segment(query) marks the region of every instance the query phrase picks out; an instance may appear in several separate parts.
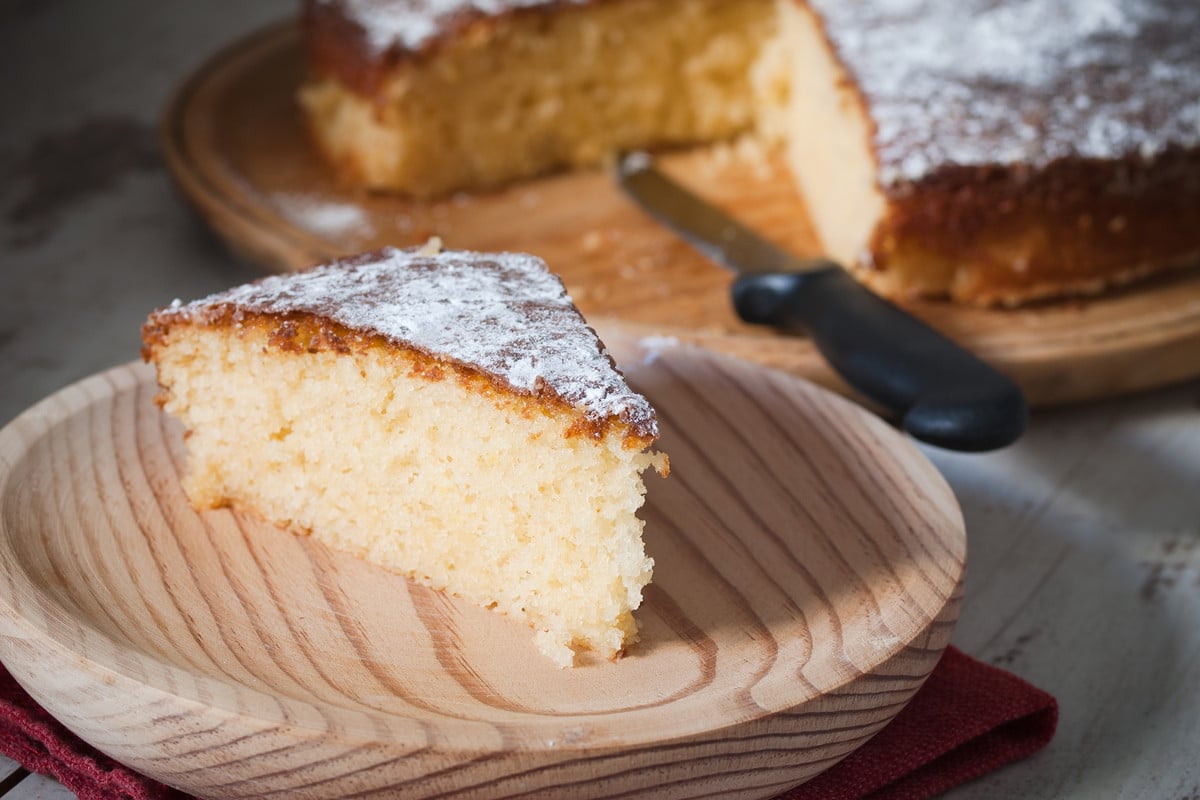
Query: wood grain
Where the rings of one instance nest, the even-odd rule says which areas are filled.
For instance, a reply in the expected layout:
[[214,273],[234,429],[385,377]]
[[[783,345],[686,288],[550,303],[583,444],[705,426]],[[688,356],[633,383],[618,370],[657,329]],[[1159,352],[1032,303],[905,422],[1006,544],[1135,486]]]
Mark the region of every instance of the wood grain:
[[[810,340],[741,324],[727,300],[732,276],[703,259],[624,200],[601,172],[571,173],[523,183],[504,191],[423,203],[354,191],[338,184],[314,152],[293,97],[304,73],[298,30],[289,24],[266,29],[220,52],[180,87],[167,111],[163,128],[164,153],[178,185],[216,232],[244,258],[275,270],[297,269],[337,256],[382,246],[419,244],[436,233],[452,248],[534,251],[562,276],[582,311],[602,331],[666,334],[807,378],[846,394],[851,390],[829,369]],[[965,308],[939,302],[912,302],[910,310],[1018,380],[1034,404],[1049,405],[1112,395],[1168,384],[1200,373],[1200,270],[1191,269],[1095,299],[1003,310]],[[662,160],[667,171],[782,245],[802,255],[816,254],[819,247],[805,208],[783,166],[768,156],[746,159],[728,145],[668,155]]]
[[71,386],[33,408],[0,433],[0,658],[32,695],[80,736],[119,760],[172,785],[208,797],[768,797],[829,767],[892,719],[926,678],[949,639],[960,601],[965,552],[964,524],[952,494],[935,469],[906,439],[850,403],[789,376],[689,347],[644,353],[628,340],[615,348],[633,383],[659,407],[674,471],[668,480],[651,479],[645,513],[648,549],[659,565],[639,614],[644,640],[622,660],[558,670],[534,651],[529,633],[515,624],[229,510],[195,514],[178,487],[183,461],[180,428],[153,405],[154,376],[142,365],[121,367]]

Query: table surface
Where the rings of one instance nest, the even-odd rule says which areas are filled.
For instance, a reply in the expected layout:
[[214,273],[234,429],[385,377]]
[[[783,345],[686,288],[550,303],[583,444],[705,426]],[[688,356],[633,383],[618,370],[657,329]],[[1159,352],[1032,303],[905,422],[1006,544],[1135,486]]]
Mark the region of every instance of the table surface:
[[[1027,437],[1005,452],[969,456],[926,450],[958,493],[968,523],[970,554],[966,601],[954,642],[966,652],[1016,673],[1059,697],[1062,711],[1058,736],[1046,751],[952,792],[952,798],[1200,798],[1200,382],[1084,406],[1037,412]],[[137,356],[139,326],[148,310],[178,297],[193,298],[255,277],[257,272],[230,256],[180,201],[162,166],[156,142],[157,119],[173,86],[213,51],[240,34],[295,12],[292,1],[165,3],[148,0],[0,0],[0,106],[6,115],[0,138],[0,424],[65,384]],[[70,798],[66,789],[0,758],[0,792],[11,798]]]

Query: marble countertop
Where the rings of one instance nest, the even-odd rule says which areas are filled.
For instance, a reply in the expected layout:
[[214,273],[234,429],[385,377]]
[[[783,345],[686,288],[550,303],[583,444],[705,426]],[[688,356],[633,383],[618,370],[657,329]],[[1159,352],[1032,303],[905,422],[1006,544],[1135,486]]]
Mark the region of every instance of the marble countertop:
[[[970,563],[965,606],[954,640],[965,652],[1014,672],[1057,696],[1061,705],[1060,732],[1046,751],[950,793],[953,798],[1200,798],[1200,414],[1200,381],[1159,391],[1035,414],[1029,435],[1005,452],[972,456],[926,451],[949,479],[964,508],[969,533]],[[260,273],[232,257],[187,208],[173,188],[158,155],[157,119],[173,86],[211,52],[240,34],[294,12],[292,1],[160,3],[149,0],[7,0],[0,5],[0,107],[5,111],[0,148],[0,424],[48,394],[94,372],[138,357],[139,326],[148,310],[178,297],[191,298],[253,278]],[[66,796],[66,791],[45,779],[27,778],[8,794],[24,798]]]

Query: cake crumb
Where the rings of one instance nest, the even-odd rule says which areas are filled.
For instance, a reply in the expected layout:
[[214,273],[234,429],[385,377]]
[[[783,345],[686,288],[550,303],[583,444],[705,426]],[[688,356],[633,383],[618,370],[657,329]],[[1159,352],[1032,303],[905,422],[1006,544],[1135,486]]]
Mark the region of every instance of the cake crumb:
[[441,253],[443,249],[443,241],[439,236],[435,235],[429,237],[425,244],[418,249],[417,254],[423,256],[435,256]]
[[566,669],[575,666],[576,653],[572,648],[562,643],[559,638],[551,631],[543,630],[537,632],[534,637],[535,646],[541,653],[549,658],[559,669]]

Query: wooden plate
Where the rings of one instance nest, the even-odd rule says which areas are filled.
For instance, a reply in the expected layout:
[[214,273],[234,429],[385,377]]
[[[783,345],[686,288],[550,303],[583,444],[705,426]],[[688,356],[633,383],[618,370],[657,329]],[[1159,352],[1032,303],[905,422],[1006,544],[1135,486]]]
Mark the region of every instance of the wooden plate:
[[195,514],[181,493],[182,431],[151,402],[157,388],[149,367],[120,367],[65,389],[22,415],[0,434],[0,658],[38,702],[96,748],[156,778],[207,798],[379,796],[393,790],[405,797],[769,797],[837,762],[893,718],[929,674],[949,638],[960,602],[966,545],[961,514],[945,481],[910,442],[855,405],[788,375],[690,347],[643,356],[623,350],[633,383],[659,407],[673,475],[649,480],[646,539],[657,570],[638,615],[644,639],[621,660],[558,670],[534,650],[528,629],[229,510]]
[[[809,340],[741,324],[727,301],[731,275],[708,263],[625,201],[603,173],[572,173],[520,184],[506,191],[426,203],[354,192],[338,185],[310,145],[294,96],[304,73],[299,33],[293,24],[274,26],[229,47],[201,68],[177,91],[164,120],[164,145],[168,163],[184,193],[236,252],[271,269],[295,269],[335,256],[388,244],[412,245],[436,233],[452,248],[527,250],[541,255],[564,279],[584,314],[605,334],[613,330],[663,333],[797,374],[848,393]],[[1039,306],[1015,311],[962,308],[938,302],[912,303],[912,311],[1014,377],[1038,405],[1100,397],[1162,385],[1200,374],[1200,270],[1192,269],[1093,300]],[[805,209],[784,169],[764,157],[740,157],[738,147],[726,145],[673,155],[663,162],[671,173],[783,245],[801,254],[814,254],[818,246]]]

